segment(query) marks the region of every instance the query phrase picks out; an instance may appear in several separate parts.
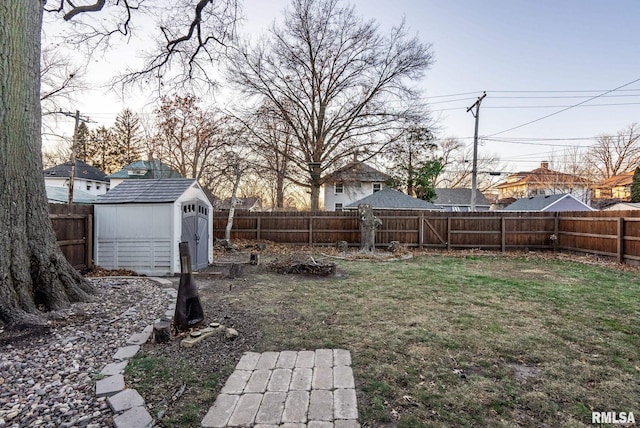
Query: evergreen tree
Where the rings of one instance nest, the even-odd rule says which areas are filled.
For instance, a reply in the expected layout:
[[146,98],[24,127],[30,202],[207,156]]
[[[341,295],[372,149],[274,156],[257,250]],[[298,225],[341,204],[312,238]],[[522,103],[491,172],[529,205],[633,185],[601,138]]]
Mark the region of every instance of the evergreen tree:
[[416,196],[421,199],[430,202],[432,202],[437,196],[435,189],[435,183],[438,176],[444,167],[440,160],[430,160],[423,164],[418,171],[415,180],[415,184]]
[[111,130],[111,134],[113,145],[112,149],[113,163],[119,169],[140,159],[143,142],[140,120],[137,114],[133,113],[130,109],[124,109],[116,118],[114,126]]
[[640,166],[637,166],[634,172],[633,179],[631,186],[631,202],[640,202]]

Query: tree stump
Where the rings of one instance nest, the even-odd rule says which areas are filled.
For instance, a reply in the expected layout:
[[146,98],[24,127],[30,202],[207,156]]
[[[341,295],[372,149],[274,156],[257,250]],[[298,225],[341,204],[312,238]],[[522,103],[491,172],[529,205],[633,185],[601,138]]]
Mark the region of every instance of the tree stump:
[[389,252],[394,253],[398,252],[401,248],[401,245],[399,241],[391,241],[387,249]]
[[361,231],[361,239],[360,252],[365,253],[373,253],[375,249],[375,234],[377,229],[382,225],[382,221],[373,214],[373,211],[371,206],[367,204],[362,204],[358,206],[360,233]]
[[170,323],[165,321],[155,322],[153,328],[153,339],[155,343],[164,343],[169,341],[171,337]]

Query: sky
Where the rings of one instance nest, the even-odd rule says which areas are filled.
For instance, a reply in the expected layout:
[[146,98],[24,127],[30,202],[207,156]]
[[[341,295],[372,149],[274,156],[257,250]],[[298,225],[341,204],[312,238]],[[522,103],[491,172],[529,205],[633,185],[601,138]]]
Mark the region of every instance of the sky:
[[[487,95],[481,103],[479,124],[480,156],[492,153],[501,159],[503,168],[509,170],[528,170],[538,167],[541,161],[553,159],[568,147],[588,147],[600,134],[614,134],[635,122],[640,122],[640,26],[637,21],[640,16],[640,0],[634,0],[352,0],[358,14],[378,22],[382,31],[405,20],[410,34],[431,45],[435,61],[418,84],[438,126],[438,138],[455,137],[472,147],[475,119],[467,110],[485,90]],[[111,126],[117,114],[126,106],[150,116],[154,110],[143,94],[125,99],[103,88],[84,93],[78,98],[77,108],[94,122],[89,126]],[[290,2],[286,0],[244,0],[243,7],[246,19],[241,30],[258,38]],[[135,63],[136,43],[125,45],[115,43],[115,49],[103,56],[97,55],[91,60],[89,72],[93,83],[106,82],[128,64]],[[61,120],[60,126],[73,130],[73,123]]]

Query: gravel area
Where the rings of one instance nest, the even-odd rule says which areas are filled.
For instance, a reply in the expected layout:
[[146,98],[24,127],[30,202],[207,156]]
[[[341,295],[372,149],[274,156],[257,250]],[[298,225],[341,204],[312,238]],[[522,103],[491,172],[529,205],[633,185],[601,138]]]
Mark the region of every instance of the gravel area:
[[98,427],[113,426],[113,415],[104,397],[96,398],[94,388],[99,373],[107,363],[113,362],[112,357],[118,347],[123,346],[131,334],[140,332],[165,312],[168,302],[166,295],[157,283],[143,278],[91,278],[98,291],[93,302],[75,304],[50,323],[47,328],[15,331],[0,331],[0,427]]

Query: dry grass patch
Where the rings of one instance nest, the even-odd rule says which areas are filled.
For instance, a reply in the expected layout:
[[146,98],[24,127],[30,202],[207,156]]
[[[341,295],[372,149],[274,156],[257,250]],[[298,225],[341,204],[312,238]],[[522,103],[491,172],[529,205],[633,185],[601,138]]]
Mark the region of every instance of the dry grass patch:
[[346,277],[322,281],[288,276],[278,277],[259,275],[260,286],[249,287],[233,297],[236,304],[263,317],[264,337],[260,347],[268,350],[343,347],[352,350],[356,376],[359,384],[361,421],[370,426],[589,426],[592,411],[635,411],[639,416],[640,378],[640,281],[636,273],[571,262],[532,258],[422,256],[408,261],[389,263],[337,261]]

